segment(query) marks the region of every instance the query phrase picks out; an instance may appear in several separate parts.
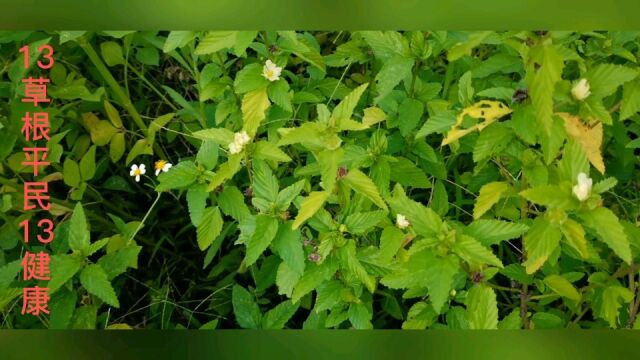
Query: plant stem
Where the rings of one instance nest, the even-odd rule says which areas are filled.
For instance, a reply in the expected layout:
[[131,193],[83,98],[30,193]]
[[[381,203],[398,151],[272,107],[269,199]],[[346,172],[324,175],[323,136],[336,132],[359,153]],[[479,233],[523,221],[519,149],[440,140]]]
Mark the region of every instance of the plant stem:
[[[528,309],[528,303],[529,297],[527,284],[522,284],[522,287],[520,295],[520,315],[524,329],[530,329],[529,319],[527,315]],[[521,220],[527,219],[528,215],[528,205],[526,200],[522,197],[521,204]],[[527,188],[527,183],[523,173],[521,183],[522,181],[522,188]],[[526,255],[524,247],[524,237],[522,237],[522,241],[523,247],[522,251],[523,255],[523,262],[526,258]]]

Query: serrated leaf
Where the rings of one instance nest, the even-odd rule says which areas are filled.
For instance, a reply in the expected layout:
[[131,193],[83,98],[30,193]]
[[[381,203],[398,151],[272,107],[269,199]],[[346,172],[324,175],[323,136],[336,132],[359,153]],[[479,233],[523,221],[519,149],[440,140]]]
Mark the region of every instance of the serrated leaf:
[[209,207],[204,210],[201,221],[197,227],[197,240],[200,250],[204,250],[208,248],[218,236],[222,232],[223,220],[218,207]]
[[585,76],[588,80],[590,85],[591,95],[600,98],[608,96],[614,93],[619,86],[636,78],[638,74],[637,70],[625,66],[612,64],[600,64],[591,69]]
[[[485,128],[493,123],[497,120],[511,113],[511,109],[502,103],[495,101],[482,100],[464,109],[457,117],[456,122],[442,142],[442,146],[449,144],[472,132],[477,131],[481,132]],[[461,128],[465,119],[468,116],[477,119],[482,119],[482,121],[474,125],[467,128]]]
[[466,317],[470,329],[497,329],[498,325],[498,309],[496,297],[494,290],[488,286],[480,285],[474,285],[467,294],[465,302],[466,308],[467,306]]
[[371,201],[379,207],[386,210],[387,207],[384,201],[380,195],[376,186],[371,179],[359,170],[353,169],[354,170],[349,170],[348,174],[341,180],[357,193],[365,197]]
[[196,228],[199,225],[203,216],[207,201],[208,197],[208,194],[203,186],[195,186],[189,188],[187,192],[186,197],[190,218],[192,223]]
[[234,314],[237,322],[243,329],[256,329],[260,328],[262,321],[262,314],[252,294],[242,287],[238,285],[234,285],[232,289],[232,302]]
[[294,303],[297,303],[302,297],[318,287],[322,283],[334,275],[338,268],[337,262],[327,260],[320,264],[316,265],[310,265],[306,268],[304,273],[297,284],[295,286],[291,298]]
[[478,241],[471,236],[463,235],[459,235],[453,248],[454,252],[467,262],[473,264],[478,263],[492,265],[501,268],[503,267],[502,262],[495,256],[491,250],[485,247]]
[[589,126],[585,125],[578,117],[565,113],[560,113],[559,116],[563,118],[566,132],[570,136],[579,144],[580,144],[591,164],[603,174],[605,170],[605,166],[601,152],[601,148],[603,139],[603,126],[601,122],[597,122],[595,125]]
[[191,161],[183,161],[172,167],[168,172],[162,172],[158,177],[159,184],[156,186],[156,190],[160,192],[174,189],[178,189],[187,187],[194,183],[200,174],[201,173],[197,166]]
[[474,221],[465,228],[465,234],[473,237],[479,241],[482,245],[487,246],[498,244],[502,241],[513,239],[519,237],[528,231],[529,227],[524,224],[498,220],[481,219]]
[[550,275],[544,278],[544,282],[551,290],[561,296],[577,301],[581,299],[580,293],[576,289],[568,280],[563,277],[559,275]]
[[278,221],[274,218],[266,215],[258,214],[256,220],[255,231],[246,245],[247,249],[245,260],[245,265],[250,266],[255,263],[259,256],[268,248],[275,236],[278,230]]
[[374,277],[368,274],[366,270],[362,265],[357,257],[357,253],[356,246],[354,241],[349,241],[346,245],[339,249],[338,252],[342,266],[340,266],[365,285],[365,286],[372,294],[375,290],[376,282]]
[[586,225],[594,229],[599,239],[609,246],[614,252],[617,255],[629,265],[632,259],[630,245],[624,230],[617,217],[610,209],[600,207],[592,210],[579,213],[579,216]]
[[435,236],[440,233],[442,226],[442,221],[438,215],[431,209],[407,197],[401,186],[396,185],[393,192],[393,196],[389,199],[389,203],[393,211],[406,217],[409,221],[413,229],[419,234],[426,237],[430,237]]
[[583,228],[580,224],[575,221],[571,219],[566,219],[562,224],[560,228],[561,231],[568,244],[578,252],[583,259],[587,259],[589,256],[588,251],[587,242],[585,238],[585,232]]
[[219,206],[223,213],[231,217],[237,221],[241,221],[245,218],[250,215],[250,211],[244,201],[244,196],[237,187],[233,186],[225,186],[223,191],[218,196],[218,202]]
[[359,86],[350,92],[335,108],[332,113],[329,121],[337,125],[336,126],[340,127],[342,122],[345,121],[350,120],[353,114],[353,112],[359,101],[362,95],[368,86],[368,82]]
[[499,201],[503,194],[509,190],[509,185],[505,182],[493,182],[483,185],[476,200],[473,213],[474,219],[478,219],[495,205]]
[[275,251],[283,260],[291,270],[301,275],[303,274],[305,266],[305,257],[301,235],[300,231],[291,228],[291,223],[287,222],[280,225],[273,241],[273,248]]
[[114,290],[109,281],[106,273],[100,265],[92,264],[85,267],[80,274],[80,281],[83,287],[90,293],[96,296],[106,303],[117,308],[120,306],[118,299]]
[[553,108],[553,97],[555,85],[561,78],[562,72],[564,65],[563,58],[553,45],[543,45],[535,47],[530,50],[530,58],[532,63],[527,71],[527,82],[529,85],[528,91],[532,101],[536,114],[537,121],[548,136],[552,134]]
[[234,133],[228,129],[222,128],[211,128],[194,132],[192,135],[197,138],[203,140],[211,141],[221,146],[225,147],[229,144],[234,141]]
[[574,207],[577,201],[568,190],[557,185],[544,185],[528,189],[520,192],[519,195],[531,202],[551,208],[568,209]]
[[74,255],[55,255],[50,258],[51,278],[48,284],[51,295],[73,277],[83,266],[83,260],[80,256]]
[[257,90],[251,91],[245,94],[242,100],[241,110],[243,115],[243,128],[250,137],[254,137],[260,124],[266,117],[265,111],[269,108],[270,104],[266,89],[259,89]]
[[297,229],[301,224],[310,218],[322,207],[329,196],[329,192],[325,191],[321,191],[319,192],[311,192],[307,198],[303,202],[300,208],[297,216],[292,226],[293,229]]
[[633,115],[640,111],[640,79],[636,78],[634,81],[628,82],[624,84],[623,91],[622,103],[620,111],[620,121],[626,120]]
[[283,329],[286,324],[293,316],[299,308],[299,304],[293,304],[290,300],[286,300],[278,305],[272,309],[266,312],[263,319],[263,324],[262,328],[267,329]]
[[130,245],[103,256],[98,261],[98,265],[100,265],[107,275],[107,279],[111,280],[117,276],[124,273],[129,268],[138,269],[138,256],[142,248],[141,246],[134,245]]
[[374,226],[381,222],[386,216],[386,212],[381,210],[376,211],[364,212],[351,214],[345,219],[344,224],[346,227],[348,232],[354,234],[363,234],[370,230],[374,230]]
[[223,49],[229,49],[233,47],[236,41],[237,31],[210,31],[199,41],[198,45],[195,50],[195,54],[200,55],[204,55],[213,53],[219,51]]
[[558,247],[561,236],[561,232],[557,228],[541,217],[537,217],[534,221],[528,232],[524,238],[524,246],[526,253],[527,259],[524,263],[527,273],[531,274],[538,270],[547,260],[553,251]]
[[256,159],[258,159],[281,162],[288,162],[292,160],[287,154],[274,144],[270,142],[264,141],[260,141],[255,144],[253,155]]
[[376,83],[376,87],[378,94],[374,100],[374,104],[378,103],[383,99],[404,79],[410,76],[414,63],[414,59],[398,55],[385,61],[382,67],[375,77]]
[[75,207],[70,220],[68,240],[69,246],[74,252],[84,253],[90,247],[90,242],[89,238],[90,236],[86,218],[82,204],[78,202]]

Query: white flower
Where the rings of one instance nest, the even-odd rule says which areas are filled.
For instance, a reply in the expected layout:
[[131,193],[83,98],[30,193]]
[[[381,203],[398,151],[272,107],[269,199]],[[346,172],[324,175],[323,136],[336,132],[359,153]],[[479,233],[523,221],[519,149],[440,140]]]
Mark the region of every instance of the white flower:
[[282,71],[282,67],[279,67],[274,63],[270,60],[267,60],[264,65],[262,74],[267,80],[272,81],[276,81],[280,79],[280,76]]
[[241,131],[243,132],[235,133],[234,136],[234,141],[228,145],[229,151],[232,154],[236,154],[241,152],[246,144],[250,141],[250,137],[248,135],[245,131]]
[[144,164],[140,164],[139,166],[135,164],[131,166],[130,175],[131,176],[135,177],[136,182],[140,182],[140,176],[145,174],[146,172],[146,168]]
[[405,216],[401,214],[397,214],[396,221],[396,225],[401,229],[408,228],[406,227],[410,226],[410,222],[407,220]]
[[230,155],[231,154],[235,154],[239,153],[242,149],[234,142],[233,142],[228,145]]
[[576,197],[581,201],[583,201],[589,198],[592,188],[592,184],[593,182],[591,178],[589,178],[587,174],[580,172],[577,177],[577,184],[573,188],[573,192]]
[[574,98],[580,101],[582,101],[589,97],[591,93],[590,90],[590,86],[587,80],[588,79],[583,78],[574,84],[574,85],[571,91],[572,94]]
[[172,164],[164,160],[160,160],[156,161],[154,166],[155,168],[155,174],[157,177],[160,173],[161,172],[167,172],[172,166]]

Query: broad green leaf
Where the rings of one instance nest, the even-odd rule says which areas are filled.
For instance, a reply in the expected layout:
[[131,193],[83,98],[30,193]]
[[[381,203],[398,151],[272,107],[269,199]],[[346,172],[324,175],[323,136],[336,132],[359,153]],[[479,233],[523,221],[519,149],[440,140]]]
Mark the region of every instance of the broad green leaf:
[[159,184],[157,185],[156,190],[160,192],[174,189],[178,189],[187,187],[196,181],[201,172],[192,161],[183,161],[172,167],[168,172],[161,173],[158,177]]
[[82,204],[78,202],[75,207],[70,220],[68,240],[69,246],[73,251],[83,253],[87,251],[90,245],[89,237],[90,237],[88,225]]
[[116,294],[108,279],[107,275],[100,265],[92,264],[85,267],[80,274],[80,281],[83,287],[90,293],[96,296],[106,303],[119,309],[120,305]]
[[617,217],[611,210],[602,207],[591,210],[578,213],[584,224],[594,229],[599,239],[605,243],[613,250],[616,255],[629,264],[632,260],[630,245],[624,230]]
[[9,287],[14,280],[16,280],[17,276],[20,272],[22,270],[21,261],[17,260],[4,265],[0,269],[0,291],[5,290]]
[[310,218],[322,207],[329,196],[329,192],[325,191],[315,192],[311,192],[307,198],[303,202],[300,208],[297,216],[295,220],[292,225],[292,229],[297,229],[300,225]]
[[245,260],[245,266],[252,266],[258,258],[267,248],[271,243],[275,236],[278,230],[278,222],[275,218],[265,215],[259,214],[256,219],[255,231],[249,241],[246,245],[247,249]]
[[308,44],[303,39],[299,39],[297,35],[294,31],[279,31],[280,38],[279,47],[284,51],[290,52],[294,54],[298,57],[308,62],[323,72],[325,72],[325,66],[324,61],[320,53],[314,48]]
[[342,179],[347,185],[357,193],[365,197],[371,201],[379,207],[386,210],[387,207],[384,201],[381,197],[376,186],[371,179],[359,170],[353,169],[354,170],[349,170],[348,174]]
[[467,306],[466,316],[470,329],[498,329],[498,309],[496,295],[493,289],[484,285],[474,285],[467,294],[465,302],[466,308]]
[[101,53],[102,57],[107,65],[111,67],[117,65],[121,65],[125,63],[122,48],[117,42],[112,41],[108,41],[100,44]]
[[598,97],[602,98],[613,94],[619,86],[636,78],[638,74],[638,70],[626,66],[610,64],[600,64],[591,69],[585,76],[588,79],[592,96]]
[[498,202],[505,192],[509,191],[509,185],[505,182],[492,182],[487,184],[483,185],[477,198],[475,204],[473,214],[475,219],[479,218],[489,210]]
[[552,134],[553,108],[554,104],[553,97],[555,85],[561,78],[562,72],[564,65],[563,59],[554,46],[550,45],[542,45],[531,48],[530,53],[530,60],[531,64],[528,66],[526,79],[529,86],[528,91],[531,98],[536,114],[537,121],[548,136]]
[[204,210],[201,220],[197,227],[197,240],[200,250],[204,250],[208,248],[218,236],[222,230],[223,224],[223,220],[218,207],[209,207]]
[[395,226],[389,226],[385,227],[380,237],[380,241],[378,257],[382,263],[389,262],[397,253],[404,243],[406,239],[404,233]]
[[283,329],[288,321],[290,320],[299,308],[299,304],[293,304],[290,300],[286,300],[264,314],[263,321],[262,320],[263,325],[262,328],[267,329]]
[[640,78],[636,78],[635,80],[625,83],[623,88],[623,92],[622,103],[620,111],[620,121],[625,120],[637,113],[640,112]]
[[332,277],[338,269],[338,265],[336,261],[327,260],[320,264],[312,265],[307,266],[303,275],[295,286],[291,298],[294,303],[296,303],[304,296],[316,288],[325,281]]
[[84,182],[90,180],[94,177],[96,170],[96,158],[95,160],[96,152],[96,145],[90,147],[86,154],[82,158],[79,165],[81,177]]
[[250,215],[250,211],[244,201],[244,196],[237,187],[233,186],[225,186],[223,191],[218,196],[218,202],[219,206],[223,213],[231,217],[237,221],[241,221],[245,218]]
[[253,180],[252,187],[254,198],[260,198],[265,200],[270,204],[275,203],[279,190],[278,180],[267,163],[260,160],[254,161],[252,166],[253,170]]
[[523,224],[499,220],[480,219],[472,222],[470,225],[465,228],[465,233],[470,236],[478,240],[482,245],[487,246],[498,244],[502,241],[513,239],[519,237],[528,231],[529,227]]
[[472,50],[477,46],[481,44],[484,39],[492,33],[491,31],[482,31],[470,33],[466,41],[456,44],[452,48],[447,51],[447,57],[448,61],[453,62],[461,57],[466,55],[470,55]]
[[210,31],[200,40],[195,50],[195,54],[200,55],[204,55],[214,53],[221,50],[225,49],[229,49],[233,47],[236,41],[237,31]]
[[209,194],[205,190],[204,186],[195,186],[189,188],[187,192],[186,198],[190,217],[192,224],[197,228],[203,217]]
[[126,272],[128,268],[138,269],[138,256],[143,247],[135,245],[133,244],[111,253],[109,253],[101,257],[97,262],[105,272],[109,280],[113,279],[117,276]]
[[369,310],[365,304],[361,302],[362,303],[354,303],[350,304],[348,312],[348,316],[349,320],[355,329],[373,329],[373,326],[371,322],[373,315]]
[[261,327],[262,319],[262,314],[252,294],[242,287],[238,285],[234,285],[232,289],[232,299],[233,311],[237,322],[242,328],[249,329],[257,329]]
[[63,167],[63,175],[64,183],[72,187],[79,187],[81,183],[80,168],[76,162],[67,157],[64,162]]
[[560,228],[566,242],[581,255],[583,259],[587,259],[589,256],[588,251],[587,242],[585,238],[585,232],[582,226],[577,222],[571,219],[566,219],[562,224]]
[[234,141],[234,133],[228,129],[222,128],[211,128],[194,132],[192,135],[193,136],[202,140],[211,141],[221,146],[226,147],[232,142]]
[[254,137],[260,124],[265,117],[266,116],[265,111],[269,108],[270,104],[267,94],[266,89],[261,89],[257,90],[251,91],[244,95],[241,108],[243,116],[244,129],[250,137]]
[[288,268],[302,275],[305,268],[305,257],[301,235],[300,231],[291,228],[291,222],[281,224],[278,228],[278,231],[273,240],[273,248],[283,261],[287,264]]
[[80,256],[74,255],[55,255],[51,257],[50,263],[51,275],[51,280],[47,283],[51,293],[52,294],[73,277],[83,266],[83,260]]
[[411,76],[412,70],[414,63],[413,59],[398,55],[389,59],[384,62],[382,67],[375,77],[378,96],[374,100],[374,104],[378,103],[383,99],[403,80]]
[[375,291],[376,283],[375,278],[369,274],[360,262],[357,256],[356,246],[354,241],[348,241],[347,244],[338,250],[341,263],[341,268],[344,269],[364,284],[367,289],[372,293]]
[[407,197],[401,186],[396,185],[393,192],[393,196],[389,198],[389,203],[392,209],[395,213],[404,215],[408,220],[413,228],[417,233],[426,237],[431,237],[436,236],[440,233],[442,226],[442,221],[438,215],[431,209]]
[[339,166],[344,156],[344,150],[341,148],[333,150],[324,150],[318,153],[316,157],[320,166],[320,171],[323,187],[327,191],[332,192],[334,188],[336,181]]
[[178,48],[182,48],[194,39],[197,33],[193,31],[171,31],[167,37],[162,49],[164,53],[167,53],[174,50]]
[[478,263],[492,265],[501,268],[503,267],[502,262],[495,256],[491,250],[485,247],[478,241],[472,237],[465,235],[459,235],[452,250],[468,263],[474,264]]
[[524,246],[526,253],[527,259],[524,263],[527,273],[531,274],[538,270],[547,260],[553,251],[559,246],[559,242],[562,235],[559,230],[542,217],[537,217],[534,221],[524,239]]
[[559,275],[550,275],[544,278],[544,282],[551,290],[561,296],[577,301],[581,300],[581,295],[571,283],[565,278]]
[[390,180],[397,182],[404,186],[426,189],[431,187],[431,183],[425,172],[411,161],[403,157],[396,157],[396,162],[392,163],[393,170],[390,175]]
[[336,124],[336,126],[340,127],[342,122],[352,119],[353,112],[361,97],[364,92],[368,86],[368,83],[364,83],[366,84],[361,85],[353,90],[336,106],[331,115],[330,122]]
[[344,223],[348,232],[354,234],[363,234],[369,231],[374,230],[374,227],[382,221],[386,216],[386,212],[381,210],[374,211],[355,213],[350,215],[345,219]]
[[524,198],[531,202],[551,208],[568,209],[572,208],[576,206],[577,200],[572,194],[568,188],[563,187],[556,185],[544,185],[525,190],[519,193]]
[[281,162],[288,162],[292,160],[287,154],[274,144],[270,142],[264,141],[260,141],[255,144],[254,150],[252,154],[257,159]]

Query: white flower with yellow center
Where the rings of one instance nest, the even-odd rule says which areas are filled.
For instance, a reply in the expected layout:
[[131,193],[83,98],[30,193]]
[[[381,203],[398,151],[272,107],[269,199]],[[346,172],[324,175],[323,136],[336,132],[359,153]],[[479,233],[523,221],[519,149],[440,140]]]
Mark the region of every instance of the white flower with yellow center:
[[591,95],[590,88],[590,86],[587,80],[588,79],[583,78],[574,84],[574,85],[571,91],[572,94],[574,98],[580,101],[584,100]]
[[401,214],[397,214],[396,220],[396,224],[400,229],[404,229],[410,226],[410,222],[407,220],[405,216]]
[[172,166],[172,164],[164,160],[159,160],[154,163],[155,170],[155,174],[157,177],[160,173],[161,172],[167,172]]
[[267,60],[264,65],[262,74],[267,80],[272,81],[276,81],[280,79],[281,71],[282,73],[282,67],[279,67],[274,63],[270,60]]
[[144,164],[140,164],[139,166],[135,164],[131,166],[130,175],[130,176],[135,177],[136,182],[140,182],[140,177],[146,173],[146,168]]
[[589,178],[587,174],[580,172],[577,177],[577,184],[573,188],[573,192],[576,197],[579,201],[584,201],[589,198],[591,193],[592,187],[593,182],[591,178]]
[[245,131],[241,131],[243,132],[235,133],[234,136],[234,141],[228,145],[229,151],[232,154],[236,154],[241,152],[246,144],[250,141],[250,137],[248,135]]

